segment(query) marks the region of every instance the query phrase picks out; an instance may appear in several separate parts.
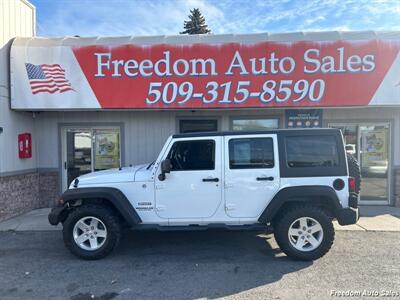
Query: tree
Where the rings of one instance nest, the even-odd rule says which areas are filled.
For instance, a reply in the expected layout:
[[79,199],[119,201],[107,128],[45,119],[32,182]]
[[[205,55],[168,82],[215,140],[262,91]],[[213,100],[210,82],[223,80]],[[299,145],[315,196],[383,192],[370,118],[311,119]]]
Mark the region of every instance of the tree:
[[184,21],[184,31],[179,33],[182,34],[191,34],[189,35],[196,34],[207,34],[212,32],[208,29],[208,25],[206,25],[204,16],[203,16],[198,8],[194,8],[193,10],[190,10],[190,15],[188,15],[189,19],[188,21]]

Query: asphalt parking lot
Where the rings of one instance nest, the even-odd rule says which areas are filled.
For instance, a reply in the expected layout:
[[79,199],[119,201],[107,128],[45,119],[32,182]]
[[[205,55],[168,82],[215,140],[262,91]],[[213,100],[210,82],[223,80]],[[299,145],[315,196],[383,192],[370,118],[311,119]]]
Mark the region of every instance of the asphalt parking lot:
[[336,233],[336,240],[332,249],[326,256],[316,262],[305,262],[293,261],[280,252],[272,235],[262,235],[252,232],[127,232],[119,248],[110,256],[100,261],[82,261],[72,256],[65,248],[62,241],[61,232],[0,232],[0,299],[73,299],[77,300],[94,299],[189,299],[207,298],[212,299],[225,297],[235,299],[332,299],[344,297],[330,296],[335,292],[357,291],[376,292],[388,291],[400,293],[400,241],[398,232],[369,232],[341,231]]

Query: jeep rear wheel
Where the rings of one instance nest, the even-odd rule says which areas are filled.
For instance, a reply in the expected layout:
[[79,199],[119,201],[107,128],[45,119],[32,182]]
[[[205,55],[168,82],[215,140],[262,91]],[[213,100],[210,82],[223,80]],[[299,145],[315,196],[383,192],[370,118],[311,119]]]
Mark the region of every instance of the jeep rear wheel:
[[74,209],[68,216],[63,225],[63,236],[66,247],[75,255],[81,258],[91,260],[99,259],[108,255],[117,245],[120,239],[121,231],[118,217],[109,208],[93,205],[84,205]]
[[280,215],[280,219],[275,222],[274,231],[275,238],[279,246],[284,253],[290,257],[302,260],[313,260],[321,257],[328,252],[332,245],[334,238],[334,230],[332,222],[328,215],[321,208],[310,206],[297,206],[292,208]]

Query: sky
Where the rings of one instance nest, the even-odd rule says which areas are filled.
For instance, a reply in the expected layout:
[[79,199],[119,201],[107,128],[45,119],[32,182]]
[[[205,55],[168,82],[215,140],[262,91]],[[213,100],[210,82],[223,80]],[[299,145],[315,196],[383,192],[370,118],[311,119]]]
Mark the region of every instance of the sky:
[[37,8],[37,36],[64,36],[68,35],[91,36],[154,35],[174,35],[183,30],[183,23],[192,8],[199,8],[203,14],[209,27],[213,34],[239,33],[314,31],[339,30],[400,30],[400,0],[270,0],[143,0],[29,0]]

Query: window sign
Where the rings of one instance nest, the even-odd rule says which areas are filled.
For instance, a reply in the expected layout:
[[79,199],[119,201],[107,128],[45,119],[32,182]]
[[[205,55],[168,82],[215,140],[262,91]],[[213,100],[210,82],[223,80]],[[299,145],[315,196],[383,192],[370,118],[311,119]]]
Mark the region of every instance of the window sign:
[[290,109],[285,111],[286,117],[286,128],[318,128],[322,127],[322,110],[313,109],[299,110],[294,110]]
[[383,163],[385,170],[387,167],[388,157],[388,151],[387,147],[388,143],[387,136],[387,129],[376,126],[374,129],[368,130],[363,131],[362,138],[362,163],[363,167],[370,167],[377,166]]
[[362,177],[361,186],[361,196],[362,200],[366,200],[379,201],[388,201],[388,189],[390,180],[389,163],[389,124],[360,124],[360,151],[361,173]]
[[95,140],[95,159],[94,170],[100,170],[112,168],[116,168],[120,167],[120,162],[119,133],[115,131],[107,130],[97,130],[94,132]]

